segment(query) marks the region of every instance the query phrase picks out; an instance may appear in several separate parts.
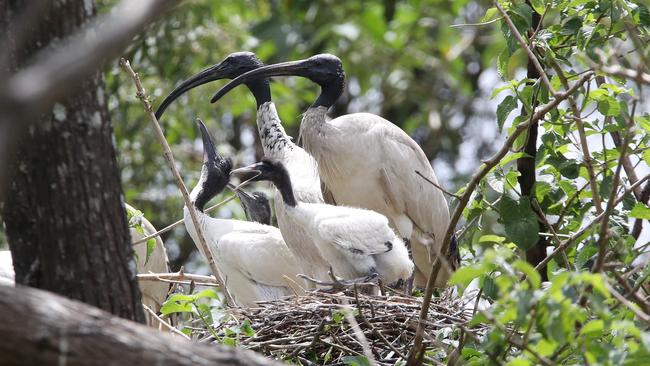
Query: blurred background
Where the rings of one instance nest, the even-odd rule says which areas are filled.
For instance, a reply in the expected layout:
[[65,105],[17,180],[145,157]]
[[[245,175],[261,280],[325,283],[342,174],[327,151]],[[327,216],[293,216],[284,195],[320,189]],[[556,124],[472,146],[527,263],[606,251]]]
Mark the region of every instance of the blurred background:
[[[495,24],[478,25],[490,4],[484,1],[289,1],[280,1],[184,1],[135,39],[125,56],[139,74],[155,108],[179,82],[205,68],[219,62],[233,51],[254,51],[266,64],[305,58],[318,53],[333,53],[342,59],[347,77],[346,92],[330,112],[331,116],[364,111],[379,114],[401,127],[419,143],[430,160],[441,183],[452,192],[466,182],[467,177],[501,142],[495,121],[496,106],[503,95],[491,100],[492,90],[503,82],[496,69],[497,57],[506,46]],[[106,65],[105,79],[126,201],[140,210],[159,229],[182,218],[182,200],[140,104],[135,98],[135,90],[129,77],[122,72],[116,61]],[[201,142],[194,120],[201,117],[211,131],[221,153],[231,157],[238,166],[260,158],[261,150],[255,125],[255,101],[246,88],[238,88],[214,105],[208,101],[225,80],[197,88],[173,104],[162,118],[161,123],[186,183],[191,190],[197,179],[201,165]],[[296,139],[302,113],[316,97],[320,89],[308,80],[295,77],[276,79],[271,86],[274,100],[287,132]],[[208,273],[183,225],[163,235],[174,271],[182,265],[189,271]],[[231,201],[212,215],[225,217],[244,217],[237,201]],[[523,72],[525,58],[513,57],[506,72]],[[116,1],[99,0],[99,12],[109,11]],[[226,199],[231,193],[226,192],[212,202]],[[0,230],[0,247],[4,239]]]

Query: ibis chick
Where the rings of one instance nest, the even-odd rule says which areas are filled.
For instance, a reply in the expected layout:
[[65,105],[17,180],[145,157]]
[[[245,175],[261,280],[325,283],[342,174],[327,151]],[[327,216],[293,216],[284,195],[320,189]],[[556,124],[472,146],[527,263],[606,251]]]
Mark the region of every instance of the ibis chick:
[[358,278],[376,273],[386,284],[409,278],[413,271],[414,265],[403,242],[391,229],[385,216],[370,210],[325,204],[298,202],[294,194],[290,177],[281,162],[266,159],[261,162],[242,168],[233,170],[232,174],[239,176],[242,180],[259,181],[266,180],[274,184],[282,196],[287,215],[301,224],[312,238],[320,251],[332,266],[335,274],[347,279]]
[[[251,306],[257,301],[277,299],[297,292],[291,287],[291,281],[295,281],[299,272],[298,265],[285,243],[279,230],[271,226],[253,222],[229,219],[215,219],[202,212],[206,203],[225,188],[228,183],[232,164],[230,160],[223,157],[217,153],[207,130],[203,123],[198,121],[203,143],[203,164],[200,179],[189,196],[197,209],[198,219],[214,257],[226,283],[226,287],[237,304],[241,306]],[[184,220],[187,230],[194,241],[198,244],[198,237],[187,207],[184,207]]]

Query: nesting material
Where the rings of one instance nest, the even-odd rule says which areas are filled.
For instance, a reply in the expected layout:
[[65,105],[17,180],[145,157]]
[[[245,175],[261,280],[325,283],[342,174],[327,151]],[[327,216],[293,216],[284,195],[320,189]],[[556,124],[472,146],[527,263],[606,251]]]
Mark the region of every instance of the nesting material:
[[[231,309],[233,319],[221,325],[221,328],[230,328],[247,318],[255,332],[254,337],[241,337],[238,345],[274,358],[297,361],[303,364],[310,364],[316,360],[320,360],[319,364],[341,364],[346,358],[371,354],[378,364],[392,365],[401,360],[405,360],[412,345],[423,298],[399,295],[366,295],[352,289],[332,294],[317,292],[311,292],[299,297],[292,297],[274,301],[259,302],[257,307]],[[457,346],[457,341],[448,341],[460,336],[449,337],[451,332],[460,333],[461,326],[465,326],[472,316],[471,306],[467,306],[466,301],[453,296],[447,291],[442,296],[434,298],[430,307],[424,343],[432,351],[427,355],[428,361],[436,363],[437,353],[441,356],[449,355]],[[353,315],[364,336],[353,330],[349,315]],[[472,328],[474,335],[482,333],[481,329]]]

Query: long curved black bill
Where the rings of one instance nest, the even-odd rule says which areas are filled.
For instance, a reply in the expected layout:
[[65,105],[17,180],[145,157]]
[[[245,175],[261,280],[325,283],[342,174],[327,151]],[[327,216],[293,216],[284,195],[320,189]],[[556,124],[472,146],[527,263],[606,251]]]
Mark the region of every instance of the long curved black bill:
[[214,160],[217,156],[217,153],[214,144],[206,127],[203,122],[199,119],[197,119],[197,124],[200,130],[202,136],[203,148],[203,159],[204,163]]
[[158,108],[155,113],[157,119],[160,119],[167,107],[179,97],[188,91],[194,88],[212,81],[227,78],[220,62],[190,77],[177,86],[163,101]]
[[232,80],[221,88],[212,98],[210,102],[214,103],[220,99],[231,90],[239,85],[263,78],[266,78],[276,76],[291,76],[293,75],[302,76],[307,67],[306,62],[309,60],[305,59],[305,60],[292,61],[263,66],[245,73]]

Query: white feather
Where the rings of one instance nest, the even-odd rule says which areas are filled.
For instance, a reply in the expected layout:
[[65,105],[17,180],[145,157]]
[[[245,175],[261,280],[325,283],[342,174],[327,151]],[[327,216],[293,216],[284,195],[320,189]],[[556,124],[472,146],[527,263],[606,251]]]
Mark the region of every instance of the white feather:
[[[282,126],[275,107],[271,101],[261,105],[257,113],[257,123],[265,156],[282,162],[288,172],[293,185],[295,198],[300,202],[315,203],[322,203],[323,199],[320,186],[317,164],[313,157],[292,142]],[[276,189],[274,197],[274,204],[279,228],[287,245],[296,258],[301,269],[301,273],[320,280],[329,280],[328,271],[330,265],[314,244],[313,240],[297,221],[287,214],[281,195]],[[313,284],[309,282],[304,282],[305,288],[314,288]]]
[[[254,305],[255,301],[272,300],[294,294],[290,283],[285,276],[295,281],[299,272],[297,263],[285,243],[279,230],[274,227],[253,222],[224,219],[216,219],[197,211],[199,221],[218,267],[225,278],[226,286],[237,304],[241,306],[249,306]],[[194,241],[198,243],[198,238],[187,207],[184,207],[184,221],[188,232]]]
[[[442,192],[417,175],[416,170],[437,184],[437,179],[429,162],[421,148],[401,129],[385,119],[369,113],[353,113],[326,122],[327,107],[315,107],[306,111],[301,124],[301,133],[305,148],[317,160],[320,177],[332,193],[337,203],[355,207],[361,207],[376,211],[388,217],[392,227],[398,230],[401,237],[410,239],[416,268],[415,285],[424,286],[432,265],[436,249],[440,249],[449,219],[448,206]],[[445,286],[451,272],[443,268],[436,282],[436,286]]]

